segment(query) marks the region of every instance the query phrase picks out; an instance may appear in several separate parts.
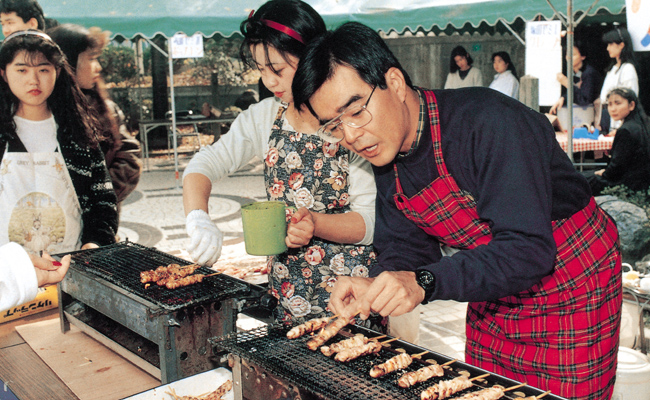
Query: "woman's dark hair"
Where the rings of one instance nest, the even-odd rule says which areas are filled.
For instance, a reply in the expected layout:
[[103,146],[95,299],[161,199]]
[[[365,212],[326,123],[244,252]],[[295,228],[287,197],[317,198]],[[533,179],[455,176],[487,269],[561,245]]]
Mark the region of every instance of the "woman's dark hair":
[[[633,45],[631,37],[627,29],[616,27],[616,28],[604,34],[602,40],[607,44],[614,43],[618,44],[625,43],[620,55],[621,65],[624,63],[630,63],[638,70],[633,50]],[[616,64],[615,58],[611,63],[607,70],[611,70]]]
[[585,57],[585,59],[582,66],[580,70],[583,72],[587,65],[586,60],[588,56],[587,57],[588,48],[585,42],[581,40],[575,40],[573,46],[577,49],[581,56]]
[[372,86],[377,86],[381,89],[387,89],[385,75],[389,69],[394,67],[400,70],[404,76],[407,86],[412,87],[410,78],[397,59],[377,32],[362,24],[355,22],[348,22],[338,28],[315,39],[309,46],[307,51],[301,59],[292,84],[292,89],[295,107],[299,108],[303,105],[309,106],[309,100],[318,89],[329,79],[333,76],[337,67],[346,66],[353,68],[358,73],[362,80]]
[[630,103],[635,102],[635,107],[625,119],[625,121],[632,120],[636,121],[643,127],[648,138],[650,141],[650,119],[644,110],[635,91],[629,88],[623,87],[616,87],[610,91],[607,95],[607,100],[612,95],[618,95],[625,99]]
[[[0,48],[0,69],[4,71],[20,52],[26,51],[28,63],[34,60],[41,53],[58,71],[55,85],[52,93],[47,100],[47,104],[59,127],[57,134],[59,138],[69,138],[75,142],[95,147],[97,143],[97,120],[88,114],[88,103],[77,84],[72,71],[61,50],[53,41],[35,34],[25,34],[17,36],[9,35]],[[0,136],[4,136],[8,139],[16,137],[16,128],[13,118],[21,101],[11,92],[8,84],[4,79],[0,79]]]
[[[88,29],[82,26],[73,24],[63,24],[46,31],[59,46],[68,60],[75,75],[80,54],[88,50],[95,50],[100,51],[105,47],[108,42],[108,32],[104,32],[100,29],[95,27]],[[109,146],[102,145],[102,150],[106,153],[119,133],[119,127],[117,122],[111,113],[107,106],[107,101],[111,98],[105,87],[104,81],[100,79],[94,87],[89,89],[81,88],[89,103],[91,109],[100,123],[99,137],[102,142],[108,140]]]
[[510,57],[508,53],[504,51],[499,51],[501,52],[496,52],[492,54],[491,61],[494,62],[495,57],[500,57],[507,65],[507,70],[510,70],[514,77],[518,80],[519,80],[514,64],[512,62]]
[[[258,68],[250,51],[251,46],[262,44],[266,55],[266,62],[270,64],[268,53],[268,48],[273,46],[288,62],[288,54],[300,59],[305,51],[306,45],[318,36],[326,32],[326,26],[322,18],[309,4],[299,0],[270,0],[262,5],[255,13],[241,23],[240,28],[244,38],[240,48],[240,57],[244,63],[253,68]],[[288,34],[268,25],[266,21],[281,25],[295,32],[302,38],[302,42]],[[277,73],[271,64],[270,69]]]
[[467,59],[468,66],[472,66],[473,62],[473,58],[471,56],[463,46],[457,46],[451,51],[450,62],[450,73],[454,73],[459,70],[459,68],[455,61],[455,56],[461,56]]

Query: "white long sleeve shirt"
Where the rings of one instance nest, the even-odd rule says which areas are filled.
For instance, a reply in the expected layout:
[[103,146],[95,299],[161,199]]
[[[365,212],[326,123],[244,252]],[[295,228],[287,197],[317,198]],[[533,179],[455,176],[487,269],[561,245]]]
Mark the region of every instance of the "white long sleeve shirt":
[[495,75],[493,80],[489,87],[515,99],[518,99],[519,89],[519,81],[515,77],[510,70],[507,70],[502,73]]
[[[185,170],[183,176],[193,173],[198,173],[204,175],[214,183],[240,169],[256,156],[263,159],[267,156],[270,134],[281,103],[275,98],[268,98],[251,106],[239,115],[232,124],[228,133],[222,136],[216,143],[204,148],[192,158]],[[374,233],[376,188],[371,164],[360,156],[351,152],[350,157],[350,185],[349,189],[351,210],[360,214],[365,221],[366,231],[363,240],[356,244],[367,245],[372,243]],[[283,117],[283,130],[296,131],[289,124],[287,120]]]
[[35,298],[38,292],[38,283],[34,267],[27,253],[21,246],[16,243],[10,242],[0,247],[0,311],[2,311],[29,301]]

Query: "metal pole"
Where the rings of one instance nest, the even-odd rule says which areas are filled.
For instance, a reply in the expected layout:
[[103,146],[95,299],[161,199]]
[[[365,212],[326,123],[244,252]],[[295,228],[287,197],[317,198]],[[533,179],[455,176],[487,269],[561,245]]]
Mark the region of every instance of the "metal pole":
[[573,155],[573,101],[574,87],[573,80],[574,74],[572,57],[573,59],[574,29],[573,0],[567,0],[567,79],[567,109],[568,113],[567,152],[572,163],[574,162]]
[[[177,137],[176,113],[175,100],[174,80],[173,75],[173,61],[172,56],[171,47],[172,46],[168,45],[168,56],[170,79],[170,88],[172,115],[172,133],[174,153],[175,179],[176,188],[179,189],[179,173],[178,160]],[[168,42],[172,39],[168,39]]]

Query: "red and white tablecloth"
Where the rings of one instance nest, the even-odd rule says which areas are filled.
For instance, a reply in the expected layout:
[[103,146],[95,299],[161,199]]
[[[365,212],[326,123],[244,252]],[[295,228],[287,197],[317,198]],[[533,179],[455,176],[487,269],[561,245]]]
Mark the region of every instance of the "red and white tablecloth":
[[[614,138],[613,136],[608,136],[606,137],[601,135],[598,140],[586,139],[573,139],[573,152],[579,152],[599,150],[609,150],[611,149]],[[568,147],[568,139],[566,133],[556,133],[556,137],[562,149],[566,152]]]

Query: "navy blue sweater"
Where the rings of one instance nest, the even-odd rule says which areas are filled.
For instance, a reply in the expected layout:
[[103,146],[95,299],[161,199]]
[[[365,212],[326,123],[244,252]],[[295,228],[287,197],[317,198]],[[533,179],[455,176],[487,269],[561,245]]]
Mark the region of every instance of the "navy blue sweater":
[[552,234],[552,221],[567,218],[586,206],[591,198],[590,188],[586,181],[575,169],[557,142],[553,129],[545,116],[502,94],[486,88],[463,89],[434,91],[439,109],[443,156],[448,170],[461,189],[470,193],[476,201],[479,216],[488,222],[494,235],[492,241],[487,245],[459,252],[451,257],[442,257],[438,240],[430,236],[405,217],[396,207],[392,197],[395,192],[395,175],[392,167],[396,162],[405,196],[413,196],[438,177],[433,156],[432,141],[428,115],[417,147],[407,154],[398,156],[394,162],[382,167],[374,167],[377,187],[376,222],[374,244],[378,254],[378,264],[370,270],[373,277],[385,270],[413,270],[425,268],[436,274],[437,286],[431,299],[451,299],[459,301],[480,301],[493,300],[528,289],[553,270],[556,247]]

